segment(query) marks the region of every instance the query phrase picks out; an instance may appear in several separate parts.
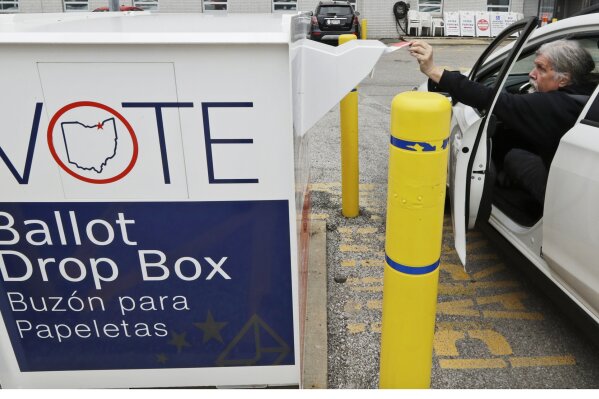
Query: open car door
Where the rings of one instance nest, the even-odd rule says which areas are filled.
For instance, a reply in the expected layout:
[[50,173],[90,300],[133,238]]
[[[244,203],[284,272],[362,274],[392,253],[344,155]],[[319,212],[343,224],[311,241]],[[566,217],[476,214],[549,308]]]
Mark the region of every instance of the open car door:
[[[490,134],[494,129],[495,120],[492,114],[493,109],[511,68],[519,56],[523,46],[529,36],[537,26],[538,19],[534,16],[519,21],[506,28],[488,47],[475,64],[469,76],[470,80],[478,80],[482,68],[488,56],[505,44],[505,40],[516,33],[518,37],[510,51],[506,54],[493,85],[493,99],[484,109],[478,110],[460,103],[454,105],[451,126],[451,147],[450,156],[449,179],[455,247],[462,264],[466,266],[466,230],[474,227],[479,211],[485,188],[485,177],[491,173],[491,152]],[[480,216],[488,218],[490,209],[490,205],[485,215]],[[493,184],[487,182],[488,187]],[[493,188],[487,187],[489,191]]]

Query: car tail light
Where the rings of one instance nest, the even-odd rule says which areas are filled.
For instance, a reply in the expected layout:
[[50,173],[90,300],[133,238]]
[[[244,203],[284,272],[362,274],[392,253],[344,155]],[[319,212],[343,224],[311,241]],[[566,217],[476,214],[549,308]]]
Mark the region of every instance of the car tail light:
[[317,26],[318,25],[318,21],[316,16],[312,16],[311,19],[311,23],[313,26]]
[[356,16],[354,16],[353,24],[355,25],[359,25],[358,17]]

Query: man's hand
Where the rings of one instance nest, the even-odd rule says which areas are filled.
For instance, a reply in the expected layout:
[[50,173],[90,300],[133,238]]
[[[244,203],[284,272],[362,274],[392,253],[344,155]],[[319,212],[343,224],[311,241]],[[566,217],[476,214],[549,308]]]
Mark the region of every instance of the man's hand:
[[410,46],[409,50],[411,55],[416,58],[419,64],[421,72],[423,73],[436,83],[438,83],[443,73],[443,69],[434,65],[433,60],[433,50],[430,45],[423,41],[413,41]]

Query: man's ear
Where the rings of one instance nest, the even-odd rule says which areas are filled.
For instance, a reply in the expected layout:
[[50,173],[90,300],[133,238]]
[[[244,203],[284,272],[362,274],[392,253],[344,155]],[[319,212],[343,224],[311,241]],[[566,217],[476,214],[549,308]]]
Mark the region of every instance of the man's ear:
[[558,82],[560,88],[564,87],[570,84],[571,82],[571,74],[569,73],[563,73]]

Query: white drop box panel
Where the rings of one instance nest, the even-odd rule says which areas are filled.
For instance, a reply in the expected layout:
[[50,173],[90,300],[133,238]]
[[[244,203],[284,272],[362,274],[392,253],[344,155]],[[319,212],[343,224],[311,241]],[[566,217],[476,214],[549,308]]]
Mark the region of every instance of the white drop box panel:
[[[376,41],[353,42],[336,48],[305,40],[309,19],[304,15],[209,15],[132,13],[0,15],[0,118],[0,312],[0,382],[3,387],[154,387],[300,384],[298,256],[298,221],[307,187],[306,131],[368,74],[387,47]],[[315,67],[315,61],[327,64],[326,71]]]

